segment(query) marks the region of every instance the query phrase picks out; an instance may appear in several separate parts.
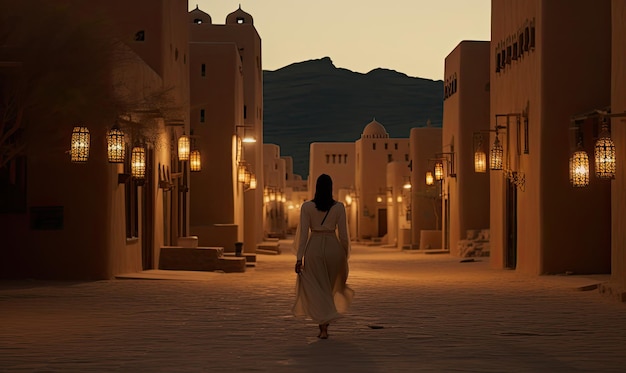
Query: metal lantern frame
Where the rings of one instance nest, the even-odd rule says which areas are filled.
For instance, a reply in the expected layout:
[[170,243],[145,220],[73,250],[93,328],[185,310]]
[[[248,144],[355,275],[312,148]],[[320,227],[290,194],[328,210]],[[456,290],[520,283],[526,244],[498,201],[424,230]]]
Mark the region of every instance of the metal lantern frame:
[[126,154],[125,133],[115,124],[107,133],[107,155],[109,163],[125,163]]
[[72,131],[71,140],[70,156],[71,162],[76,163],[84,163],[88,161],[90,148],[90,133],[87,127],[81,126],[75,126]]

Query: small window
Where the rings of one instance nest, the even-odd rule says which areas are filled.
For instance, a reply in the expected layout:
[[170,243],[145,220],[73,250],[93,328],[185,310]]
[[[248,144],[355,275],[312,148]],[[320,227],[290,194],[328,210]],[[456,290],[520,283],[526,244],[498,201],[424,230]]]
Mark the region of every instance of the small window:
[[196,24],[201,24],[202,22],[202,20],[198,18],[197,18],[192,21]]
[[332,163],[335,164],[336,162],[336,154],[333,154],[332,157]]
[[276,163],[274,163],[274,170],[278,170],[278,164]]
[[243,108],[243,114],[245,120],[247,117],[247,107],[245,104]]
[[533,23],[530,28],[530,38],[529,45],[530,49],[534,49],[535,47],[535,27]]
[[206,76],[206,64],[202,64],[201,67],[201,76],[204,77]]
[[518,44],[516,41],[514,44],[513,42],[512,53],[512,60],[517,60],[518,56]]
[[510,64],[512,59],[512,46],[510,45],[508,45],[506,49],[506,64]]
[[524,48],[523,48],[525,52],[530,50],[529,49],[530,35],[530,31],[529,27],[525,27],[523,39],[524,39]]
[[373,150],[376,150],[376,143],[373,143]]
[[326,162],[327,164],[330,163],[330,155],[328,154],[326,154]]
[[237,17],[236,20],[237,24],[243,24],[245,23],[245,19],[242,17]]
[[398,143],[395,143],[394,145],[394,149],[397,150],[398,150]]
[[409,155],[407,154],[405,154],[405,161],[409,161]]
[[205,122],[205,111],[206,110],[202,109],[200,111],[200,122]]
[[388,145],[386,142],[384,145],[384,149],[387,150],[388,149]]
[[388,162],[392,162],[393,160],[392,154],[388,154]]
[[348,155],[346,154],[344,154],[344,163],[347,163],[347,159]]
[[145,31],[143,30],[139,30],[135,35],[135,41],[145,41]]

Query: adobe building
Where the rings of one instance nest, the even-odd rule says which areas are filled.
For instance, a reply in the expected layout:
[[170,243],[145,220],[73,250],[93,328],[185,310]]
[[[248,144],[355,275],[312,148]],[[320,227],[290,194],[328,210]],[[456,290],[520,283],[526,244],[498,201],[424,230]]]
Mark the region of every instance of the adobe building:
[[444,168],[443,179],[439,181],[442,189],[442,236],[443,248],[449,250],[451,255],[464,256],[459,244],[467,238],[467,230],[489,230],[489,175],[487,171],[486,156],[489,151],[489,99],[489,79],[490,43],[486,41],[463,41],[445,58],[444,110],[443,117],[442,149],[439,154],[432,156],[437,161],[443,162]]
[[[387,233],[387,205],[378,201],[378,197],[387,190],[386,178],[387,164],[396,161],[409,161],[409,138],[390,138],[384,126],[375,120],[366,125],[360,138],[355,143],[356,166],[355,171],[355,200],[357,205],[356,228],[356,240],[384,237]],[[398,191],[394,191],[394,197],[397,197]]]
[[[613,295],[622,302],[626,302],[626,228],[626,193],[623,193],[626,189],[626,121],[624,117],[618,117],[610,119],[611,129],[611,136],[614,142],[616,159],[616,171],[615,178],[612,182],[611,195],[611,273],[610,282],[601,287],[601,292]],[[626,111],[626,2],[619,0],[612,0],[611,5],[611,23],[612,27],[611,38],[611,113],[623,115]]]
[[[115,33],[112,38],[122,41],[115,52],[119,59],[112,60],[107,78],[116,87],[115,96],[125,108],[98,116],[92,113],[62,112],[49,116],[46,127],[58,129],[59,137],[48,136],[45,131],[27,131],[28,152],[9,167],[18,188],[22,188],[25,197],[19,210],[0,214],[0,224],[3,228],[3,243],[0,247],[0,272],[2,277],[75,280],[109,279],[120,273],[135,272],[156,267],[160,248],[188,231],[187,198],[181,191],[186,187],[186,163],[178,161],[175,147],[176,141],[183,131],[189,131],[188,107],[189,97],[187,3],[173,0],[157,0],[148,2],[80,2],[66,8],[84,22],[96,21],[108,23]],[[124,132],[124,141],[115,144],[119,163],[112,163],[109,158],[107,140],[115,125]],[[93,105],[107,107],[108,102],[98,102],[99,97],[86,97]],[[77,53],[76,58],[90,58]]]
[[[492,5],[490,70],[490,130],[498,130],[497,137],[502,147],[502,165],[490,173],[490,194],[491,264],[498,268],[513,268],[530,274],[583,273],[609,273],[611,269],[611,200],[610,181],[590,177],[588,188],[574,188],[569,179],[568,165],[577,141],[572,141],[571,116],[611,105],[611,2],[607,0],[590,2],[580,1],[562,3],[544,0],[493,0]],[[592,155],[594,139],[592,126],[582,125],[583,147]],[[497,134],[491,133],[490,143],[492,148]],[[617,2],[615,8],[623,9]]]
[[264,204],[263,202],[264,217],[263,221],[264,227],[264,237],[269,238],[285,238],[287,231],[286,184],[286,160],[280,156],[280,147],[275,144],[263,144],[264,153],[263,158],[264,162],[263,169],[263,177],[265,181],[263,188]]
[[346,209],[349,233],[352,240],[356,237],[356,207],[351,208],[353,202],[352,197],[355,191],[355,169],[356,165],[355,146],[353,142],[315,142],[310,144],[308,186],[308,200],[313,199],[314,197],[317,178],[322,174],[327,174],[333,179],[333,197],[346,205]]
[[[220,124],[228,127],[237,139],[254,138],[257,142],[244,144],[240,154],[236,154],[238,149],[230,139],[226,146],[237,151],[231,153],[232,160],[239,167],[239,160],[244,160],[248,171],[256,176],[256,183],[260,186],[264,186],[263,175],[263,112],[261,39],[254,25],[253,17],[240,8],[227,15],[225,24],[213,24],[211,17],[197,8],[189,12],[190,28],[190,42],[195,43],[230,43],[231,47],[224,47],[232,50],[232,44],[237,48],[240,68],[238,72],[233,72],[231,68],[224,64],[225,73],[231,77],[216,77],[222,72],[206,70],[207,79],[233,79],[232,74],[241,74],[243,93],[242,101],[238,98],[234,99],[225,95],[213,97],[210,103],[206,102],[206,107],[192,108],[192,118],[201,118],[199,111],[204,109],[206,113],[223,110],[228,111],[229,122]],[[253,253],[263,240],[263,188],[244,188],[243,195],[243,233],[244,251]],[[197,76],[202,74],[202,66],[196,66],[191,75]],[[238,225],[240,221],[235,213],[229,220]],[[203,136],[197,138],[198,146],[209,139]],[[201,224],[221,224],[216,221],[207,221]],[[237,195],[239,187],[234,187],[231,193]],[[239,208],[239,202],[235,202],[235,208]],[[232,110],[237,110],[238,114],[233,114]],[[210,163],[212,158],[205,157]],[[222,224],[221,228],[230,229]],[[224,149],[216,149],[214,151],[224,151]],[[213,63],[206,60],[205,64]],[[221,159],[223,154],[216,156]],[[232,59],[232,54],[227,58]]]
[[426,185],[426,176],[427,172],[433,173],[434,167],[434,159],[437,154],[442,153],[442,128],[432,127],[428,124],[426,127],[412,128],[410,132],[409,142],[410,146],[410,158],[411,202],[410,241],[409,245],[411,249],[444,249],[442,241],[441,218],[442,183],[433,179],[432,185]]
[[190,114],[192,141],[192,147],[200,150],[202,168],[200,172],[190,172],[190,227],[191,235],[198,236],[198,245],[203,246],[222,246],[227,251],[234,251],[235,242],[243,241],[244,216],[244,183],[238,182],[238,164],[243,161],[241,148],[244,144],[236,136],[237,129],[236,124],[243,122],[243,75],[241,71],[242,64],[238,48],[235,43],[190,42],[190,61],[191,107]]

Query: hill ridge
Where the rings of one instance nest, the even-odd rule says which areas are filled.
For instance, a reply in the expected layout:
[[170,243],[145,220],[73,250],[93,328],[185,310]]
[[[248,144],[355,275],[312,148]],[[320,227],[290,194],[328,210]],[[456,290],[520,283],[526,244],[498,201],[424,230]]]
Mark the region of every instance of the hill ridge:
[[384,126],[391,138],[408,138],[412,127],[424,127],[429,119],[434,127],[441,126],[443,107],[443,82],[409,76],[398,71],[382,68],[376,68],[365,74],[335,67],[330,56],[291,64],[273,71],[263,70],[264,108],[264,142],[280,145],[282,156],[292,156],[294,163],[294,172],[307,179],[310,142],[353,142],[360,138],[363,128],[374,118]]

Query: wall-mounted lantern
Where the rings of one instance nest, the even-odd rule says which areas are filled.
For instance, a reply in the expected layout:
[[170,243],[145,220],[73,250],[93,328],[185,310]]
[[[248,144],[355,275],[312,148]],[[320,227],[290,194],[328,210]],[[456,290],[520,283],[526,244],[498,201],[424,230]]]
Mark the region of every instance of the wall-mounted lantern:
[[246,162],[242,161],[240,161],[238,166],[237,173],[237,179],[239,183],[245,184],[246,182],[246,175],[248,172],[248,170]]
[[570,160],[570,179],[573,186],[578,187],[586,187],[589,183],[589,159],[587,154],[585,150],[583,149],[581,144],[579,144],[578,150],[575,152]]
[[601,179],[613,179],[615,176],[616,167],[615,146],[611,138],[606,120],[607,119],[603,119],[602,130],[595,145],[595,176]]
[[78,163],[82,163],[87,162],[89,157],[90,143],[90,135],[89,130],[85,127],[79,126],[75,126],[73,130],[71,137],[71,151],[70,149],[71,162]]
[[256,176],[255,174],[251,174],[249,186],[248,190],[255,190],[257,186],[257,181]]
[[439,181],[443,179],[443,162],[441,161],[436,161],[434,167],[434,172],[435,180]]
[[201,155],[200,151],[197,149],[190,151],[189,159],[190,163],[189,162],[191,172],[200,172],[202,168]]
[[183,161],[187,161],[189,160],[190,152],[190,139],[188,135],[182,134],[178,140],[178,156],[179,160]]
[[410,177],[406,176],[408,177],[403,178],[405,179],[403,185],[403,189],[408,190],[412,188],[411,181],[410,182]]
[[497,129],[496,131],[496,135],[493,146],[491,147],[490,154],[490,170],[503,170],[503,147],[499,139]]
[[426,174],[425,181],[427,186],[431,186],[434,185],[434,179],[433,172],[431,171],[427,171]]
[[145,178],[146,172],[146,155],[145,148],[141,146],[134,146],[131,152],[131,175],[136,179],[141,180]]
[[582,145],[583,143],[583,134],[581,128],[581,123],[590,118],[601,120],[601,132],[595,144],[594,151],[595,174],[598,179],[612,179],[615,177],[616,165],[615,146],[610,135],[608,120],[612,118],[621,117],[626,117],[626,112],[614,114],[610,113],[610,108],[598,109],[585,113],[572,116],[571,121],[573,125],[570,129],[576,129],[576,141],[577,147],[570,160],[570,181],[573,186],[578,187],[586,187],[589,183],[589,161],[588,156]]
[[123,131],[115,124],[107,133],[107,151],[108,161],[111,163],[124,163],[125,159],[126,148],[125,141],[125,135]]
[[474,157],[474,162],[475,172],[480,173],[486,173],[486,154],[483,150],[479,150],[475,152]]

